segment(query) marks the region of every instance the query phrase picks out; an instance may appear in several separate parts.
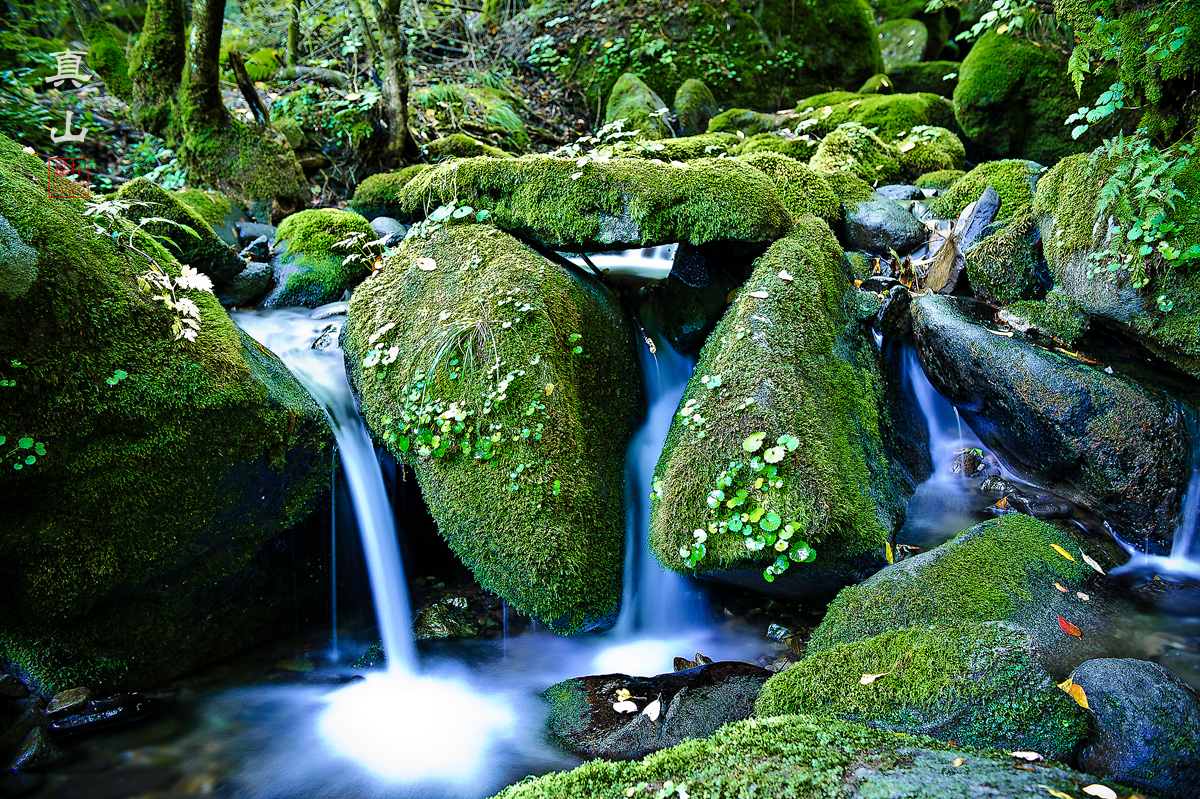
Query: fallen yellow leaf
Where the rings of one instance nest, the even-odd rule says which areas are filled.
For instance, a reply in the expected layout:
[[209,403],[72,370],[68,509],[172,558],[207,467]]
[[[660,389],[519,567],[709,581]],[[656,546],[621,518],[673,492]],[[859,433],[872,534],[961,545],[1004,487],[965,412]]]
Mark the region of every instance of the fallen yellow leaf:
[[1086,695],[1082,687],[1074,684],[1072,678],[1068,678],[1062,683],[1058,684],[1058,687],[1074,699],[1079,705],[1085,709],[1090,709]]
[[1101,784],[1092,784],[1083,788],[1083,791],[1089,795],[1098,797],[1101,799],[1117,799],[1118,795],[1113,789]]
[[886,559],[888,564],[894,564],[894,557],[892,548],[890,542],[885,541],[885,553]]
[[916,142],[909,141],[899,146],[899,151],[904,153],[916,148]]
[[1063,593],[1068,593],[1068,589],[1065,588],[1059,584],[1060,583],[1055,582],[1054,585],[1056,589]]
[[1070,561],[1074,562],[1075,558],[1066,550],[1062,547],[1056,544],[1051,544],[1052,548],[1065,558]]
[[955,767],[959,767],[964,763],[964,759],[962,757],[958,757],[951,763]]
[[887,672],[874,674],[864,674],[860,677],[859,684],[862,685],[869,685],[878,679],[891,673],[891,671]]
[[1105,575],[1105,572],[1098,562],[1090,557],[1081,549],[1081,556],[1084,562],[1090,566],[1101,575]]
[[545,387],[545,392],[547,396],[551,395],[554,391],[555,385],[554,383],[548,383]]
[[1059,799],[1075,799],[1071,794],[1056,790],[1044,784],[1039,784],[1039,786],[1046,790],[1051,795]]

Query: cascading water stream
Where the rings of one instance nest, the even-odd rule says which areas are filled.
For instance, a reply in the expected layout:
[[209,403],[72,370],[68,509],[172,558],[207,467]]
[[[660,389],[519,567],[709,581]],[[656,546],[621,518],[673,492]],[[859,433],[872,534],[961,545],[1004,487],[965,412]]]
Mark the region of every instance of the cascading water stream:
[[930,479],[944,480],[951,475],[944,467],[952,462],[956,451],[966,446],[982,446],[973,433],[964,436],[962,421],[958,409],[938,393],[926,376],[913,347],[905,345],[903,352],[905,378],[912,390],[928,430],[930,456],[933,464],[933,471]]

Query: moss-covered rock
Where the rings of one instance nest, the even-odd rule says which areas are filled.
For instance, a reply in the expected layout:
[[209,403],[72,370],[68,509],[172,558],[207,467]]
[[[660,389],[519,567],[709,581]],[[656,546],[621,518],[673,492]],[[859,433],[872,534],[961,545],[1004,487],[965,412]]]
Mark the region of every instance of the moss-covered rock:
[[833,172],[822,175],[826,182],[843,203],[848,202],[860,202],[870,199],[874,193],[873,186],[850,172]]
[[702,80],[691,78],[681,84],[674,97],[673,107],[681,134],[685,136],[693,136],[705,133],[708,129],[708,124],[720,111],[711,89]]
[[897,151],[883,141],[869,129],[858,123],[845,123],[823,138],[810,161],[810,166],[817,172],[823,174],[847,172],[865,181],[887,184],[896,182],[902,175]]
[[[1189,264],[1155,266],[1155,254],[1146,260],[1138,252],[1141,242],[1118,235],[1115,242],[1109,239],[1109,221],[1117,222],[1127,231],[1132,222],[1109,215],[1096,219],[1101,190],[1119,164],[1102,156],[1093,167],[1089,167],[1089,156],[1081,155],[1065,159],[1043,177],[1032,209],[1043,238],[1044,253],[1055,280],[1077,308],[1092,319],[1143,345],[1195,377],[1200,375],[1200,266]],[[1181,194],[1169,216],[1182,228],[1174,235],[1178,248],[1200,242],[1200,161],[1193,155],[1186,169],[1174,181]],[[1101,256],[1104,251],[1115,251],[1128,259],[1129,266],[1141,268],[1147,280],[1146,285],[1134,286],[1137,270],[1123,267],[1109,272],[1109,265],[1118,265],[1115,255]]]
[[956,131],[958,126],[954,116],[954,107],[948,100],[935,94],[859,94],[847,92],[834,92],[807,98],[796,105],[794,114],[789,116],[787,126],[799,133],[827,134],[848,122],[860,123],[888,142],[902,136],[919,126],[934,126]]
[[565,633],[611,625],[619,609],[625,526],[624,452],[643,412],[643,396],[632,326],[607,290],[581,271],[556,265],[489,224],[453,224],[408,241],[352,297],[343,341],[348,370],[367,424],[400,460],[413,466],[440,533],[484,587],[504,597],[510,605]]
[[743,721],[722,727],[712,738],[687,742],[651,755],[639,762],[592,761],[570,771],[554,773],[512,785],[497,795],[496,799],[643,799],[680,795],[679,788],[691,796],[702,797],[886,797],[890,799],[926,799],[930,797],[1041,796],[1047,788],[1077,795],[1096,778],[1056,766],[1039,764],[1014,766],[1011,756],[966,750],[927,738],[883,731],[824,717],[793,715]]
[[956,116],[967,136],[976,144],[988,149],[994,157],[1031,159],[1052,166],[1067,155],[1092,150],[1104,137],[1115,133],[1121,121],[1130,121],[1119,115],[1094,126],[1078,140],[1072,138],[1070,128],[1063,122],[1082,105],[1092,105],[1099,92],[1113,82],[1100,75],[1087,82],[1083,98],[1077,96],[1067,75],[1067,55],[1057,50],[1038,46],[1023,37],[989,31],[976,42],[962,62],[958,82],[953,95]]
[[617,81],[608,97],[605,114],[605,123],[610,124],[622,119],[626,120],[623,130],[637,132],[639,138],[654,140],[670,138],[673,134],[666,118],[669,109],[658,94],[636,75],[626,72]]
[[[317,594],[319,567],[302,549],[303,529],[298,527],[328,488],[332,440],[320,409],[276,358],[244,337],[210,293],[179,289],[200,311],[200,328],[196,342],[173,341],[171,312],[138,286],[137,277],[152,268],[147,258],[94,232],[81,199],[46,199],[45,164],[0,136],[0,212],[25,245],[40,253],[35,281],[19,297],[0,297],[0,375],[16,382],[0,393],[0,454],[4,459],[0,473],[0,568],[7,613],[0,639],[0,660],[47,693],[83,684],[105,691],[144,687],[277,633]],[[180,275],[180,263],[153,242],[139,237],[138,248],[151,255],[168,275]],[[133,225],[119,220],[118,229],[127,236]]]
[[743,108],[732,108],[718,114],[708,122],[707,133],[740,133],[744,136],[748,137],[775,130],[783,126],[784,122],[777,114],[764,113]]
[[418,174],[431,167],[426,164],[413,164],[396,172],[380,173],[368,177],[358,184],[349,205],[351,210],[370,220],[380,216],[395,217],[402,213],[398,199],[399,191]]
[[760,172],[730,159],[697,159],[682,165],[626,158],[577,166],[575,159],[533,155],[511,160],[480,158],[460,160],[420,173],[400,191],[401,218],[417,218],[451,201],[490,211],[490,219],[499,227],[558,250],[591,252],[622,247],[645,247],[681,241],[697,244],[718,240],[765,242],[779,238],[792,225],[771,181]]
[[643,149],[639,152],[645,156],[667,160],[689,161],[704,158],[714,158],[734,151],[743,140],[735,135],[724,133],[703,133],[698,135],[658,141],[653,143],[652,149]]
[[966,251],[964,258],[968,277],[976,295],[998,305],[1037,298],[1044,295],[1051,281],[1039,248],[1040,234],[1031,215],[1026,213],[1009,220]]
[[191,188],[176,191],[175,195],[179,201],[183,203],[202,218],[216,231],[226,225],[229,215],[233,213],[233,206],[229,198],[222,193]]
[[1089,319],[1078,307],[1068,294],[1060,286],[1056,286],[1048,292],[1043,300],[1017,301],[1006,306],[1009,311],[1035,325],[1039,331],[1071,345],[1080,338],[1089,327]]
[[947,129],[934,126],[917,126],[892,142],[897,154],[904,175],[912,180],[928,172],[964,169],[965,163],[965,148],[959,137]]
[[940,170],[924,174],[916,178],[913,183],[917,188],[926,189],[942,190],[950,188],[959,178],[963,177],[966,173],[961,170]]
[[992,186],[1000,196],[1001,204],[997,220],[1004,221],[1029,213],[1032,208],[1034,192],[1044,168],[1036,162],[1014,159],[982,163],[951,184],[949,189],[931,204],[930,209],[935,216],[944,219],[956,218],[967,205],[978,200],[988,186]]
[[908,64],[889,69],[887,73],[874,76],[859,89],[859,94],[888,94],[929,93],[952,99],[954,90],[957,85],[960,62],[950,61],[928,61]]
[[1071,357],[1035,346],[1021,338],[996,335],[990,329],[995,310],[984,304],[933,295],[920,297],[913,304],[913,335],[922,366],[934,387],[961,411],[962,417],[1006,466],[1026,479],[1092,510],[1127,539],[1169,550],[1187,477],[1190,443],[1181,411],[1155,390]]
[[883,565],[884,550],[912,489],[911,477],[885,453],[884,430],[890,423],[878,364],[879,354],[865,329],[849,317],[844,303],[851,288],[848,266],[828,225],[813,217],[803,217],[791,234],[770,247],[705,345],[667,437],[654,480],[650,543],[660,562],[677,571],[701,573],[766,589],[762,569],[773,582],[777,572],[785,575],[774,588],[790,594],[825,595]]
[[798,137],[779,135],[775,133],[761,133],[747,138],[733,151],[737,155],[746,155],[759,152],[765,152],[778,153],[793,159],[801,160],[807,163],[814,153],[817,146],[817,141],[808,136]]
[[841,215],[841,200],[823,176],[815,171],[806,164],[775,152],[759,151],[748,155],[741,155],[736,158],[763,172],[774,182],[784,206],[794,219],[807,215],[817,216],[833,227]]
[[484,156],[496,158],[512,158],[512,155],[497,147],[487,144],[462,133],[454,133],[430,142],[423,148],[428,158],[435,163],[456,158],[466,158]]
[[[1057,686],[1037,660],[1027,632],[1006,622],[992,622],[957,626],[932,626],[893,630],[817,653],[777,674],[767,682],[755,706],[756,716],[773,716],[797,713],[838,718],[896,732],[926,735],[976,748],[1035,751],[1050,759],[1069,762],[1088,734],[1088,717],[1084,710]],[[864,686],[859,679],[865,674],[883,675]]]
[[881,54],[886,72],[900,67],[916,63],[924,59],[930,33],[922,22],[910,19],[894,19],[877,26],[877,36],[880,41]]
[[143,227],[147,232],[170,242],[168,247],[181,263],[189,265],[208,275],[218,285],[241,273],[247,263],[227,244],[216,235],[210,223],[177,195],[144,178],[138,178],[123,185],[117,193],[117,200],[132,203],[125,215],[134,223],[151,218],[164,218],[170,222],[149,222]]
[[376,237],[367,220],[356,213],[331,209],[310,209],[289,216],[279,226],[276,236],[276,248],[283,251],[272,263],[275,274],[275,286],[262,302],[263,307],[305,306],[314,308],[341,299],[345,292],[359,283],[370,272],[370,265],[362,259],[346,260],[355,250],[348,248],[335,248],[337,243],[356,233],[364,234],[363,244],[373,241]]

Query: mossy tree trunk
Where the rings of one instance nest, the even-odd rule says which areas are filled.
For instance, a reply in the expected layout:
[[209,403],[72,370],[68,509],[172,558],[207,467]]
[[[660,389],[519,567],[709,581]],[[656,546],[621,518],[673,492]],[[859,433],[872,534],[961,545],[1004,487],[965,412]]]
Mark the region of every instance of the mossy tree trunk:
[[182,0],[148,0],[142,33],[132,52],[129,75],[132,82],[133,114],[135,122],[148,133],[171,138],[173,117],[172,103],[179,90],[185,56],[184,38],[185,20]]
[[406,156],[413,154],[415,148],[408,133],[407,104],[409,85],[406,68],[407,54],[407,41],[400,28],[399,21],[400,0],[383,0],[375,5],[381,41],[381,52],[385,74],[382,92],[385,106],[389,133],[389,139],[385,154],[387,159],[394,163],[401,163]]
[[99,9],[93,0],[72,0],[72,9],[78,26],[89,45],[87,60],[87,66],[103,80],[110,94],[114,95],[126,101],[132,99],[132,87],[129,75],[129,65],[122,48],[101,16]]
[[361,5],[360,0],[349,0],[349,10],[359,31],[363,38],[367,49],[372,63],[379,57],[379,48],[374,35],[371,30]]
[[285,54],[285,64],[289,67],[296,66],[297,54],[300,36],[299,21],[299,10],[300,0],[289,0],[289,20],[287,34],[287,42]]
[[233,117],[224,106],[220,90],[219,55],[225,0],[197,0],[193,7],[192,26],[179,96],[178,115],[184,138],[180,153],[190,168],[208,183],[249,204],[251,213],[258,218],[278,219],[303,201],[307,188],[302,171],[293,151],[281,133],[268,123],[249,125]]

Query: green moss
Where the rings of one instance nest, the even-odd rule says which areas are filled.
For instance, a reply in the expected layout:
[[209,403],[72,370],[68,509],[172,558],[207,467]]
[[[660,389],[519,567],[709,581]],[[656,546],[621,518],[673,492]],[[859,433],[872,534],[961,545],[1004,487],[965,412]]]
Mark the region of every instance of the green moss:
[[[178,196],[143,178],[138,178],[123,185],[117,193],[117,199],[134,203],[126,215],[131,221],[138,222],[148,218],[164,218],[175,224],[151,222],[144,226],[148,233],[171,242],[168,246],[180,262],[191,266],[209,275],[215,283],[224,282],[240,272],[247,266],[215,233],[211,224]],[[194,235],[177,226],[186,226]]]
[[818,174],[805,164],[774,152],[761,151],[748,155],[737,156],[739,160],[763,172],[774,182],[785,207],[794,220],[806,215],[818,216],[831,226],[841,217],[841,200],[822,175]]
[[682,136],[695,136],[706,132],[710,120],[719,113],[719,108],[711,90],[702,80],[691,78],[683,83],[676,92],[673,104],[673,108]]
[[1011,756],[978,753],[922,737],[881,731],[825,717],[794,715],[748,720],[724,726],[710,739],[689,741],[634,762],[591,761],[575,769],[527,779],[503,790],[495,799],[645,799],[679,796],[678,789],[694,797],[847,797],[851,796],[920,799],[925,797],[1041,795],[1046,787],[1075,794],[1097,779],[1064,768],[1041,765],[1013,767]]
[[172,135],[176,131],[170,131],[173,101],[180,84],[185,58],[184,39],[186,28],[182,0],[148,0],[142,30],[132,51],[128,71],[133,101],[133,115],[141,129],[156,135]]
[[723,133],[704,133],[694,136],[663,140],[657,143],[663,149],[652,152],[643,151],[647,157],[656,157],[667,160],[689,161],[701,158],[713,158],[734,151],[742,140],[734,135]]
[[802,160],[806,163],[813,154],[817,146],[817,142],[809,137],[799,138],[789,138],[773,133],[762,133],[750,137],[744,140],[733,152],[737,155],[746,155],[759,152],[765,152],[778,153],[793,159]]
[[580,168],[573,159],[534,155],[509,160],[482,158],[458,160],[421,173],[400,191],[400,205],[409,219],[452,201],[491,211],[491,220],[501,228],[562,250],[593,251],[617,244],[639,247],[684,240],[697,244],[715,240],[770,241],[786,232],[792,224],[770,181],[759,172],[729,159],[697,159],[683,166],[636,159],[615,159],[606,163],[590,162]]
[[965,263],[969,280],[977,295],[996,304],[1005,304],[1020,300],[1030,300],[1045,291],[1049,278],[1043,267],[1036,248],[1040,235],[1031,215],[1027,212],[1012,219],[999,230],[988,235],[965,253]]
[[888,630],[931,625],[949,626],[978,621],[1025,621],[1028,613],[1042,617],[1057,603],[1054,581],[1070,587],[1092,572],[1079,558],[1068,560],[1052,549],[1055,544],[1078,556],[1080,545],[1068,532],[1024,515],[1014,514],[976,525],[940,547],[894,565],[861,584],[842,590],[829,608],[826,616],[809,642],[809,652],[819,653],[844,643],[865,640]]
[[[86,683],[107,692],[144,687],[272,634],[295,617],[289,561],[285,601],[272,553],[288,553],[289,528],[308,515],[328,485],[331,440],[320,409],[274,356],[248,342],[210,293],[182,291],[201,310],[201,330],[195,343],[173,342],[168,309],[137,287],[136,277],[150,268],[146,258],[94,233],[82,200],[47,200],[44,163],[0,136],[0,213],[41,257],[37,279],[22,298],[0,302],[0,352],[28,367],[5,377],[18,379],[0,398],[0,434],[44,441],[47,454],[22,470],[0,469],[0,573],[11,615],[0,636],[0,658],[46,692]],[[162,247],[140,242],[170,274],[181,267]],[[128,376],[113,386],[105,382],[119,368]]]
[[284,249],[276,270],[276,286],[263,301],[263,307],[279,307],[298,306],[315,307],[341,299],[345,291],[357,285],[370,271],[369,265],[360,261],[343,262],[352,250],[334,247],[352,233],[365,233],[368,242],[376,236],[365,218],[356,213],[331,209],[310,209],[289,216],[278,227],[275,245]]
[[271,128],[252,127],[232,117],[216,120],[196,117],[188,123],[189,131],[178,151],[190,170],[210,185],[250,206],[271,205],[273,201],[293,203],[307,198],[307,184],[294,153],[282,133]]
[[895,18],[878,26],[877,35],[880,41],[881,53],[886,71],[917,63],[924,57],[929,38],[929,31],[923,23],[914,19]]
[[232,205],[230,199],[219,192],[207,191],[192,188],[175,191],[176,198],[215,229],[224,225],[226,218],[232,211]]
[[849,121],[859,123],[889,141],[906,134],[919,126],[935,126],[953,130],[957,129],[953,105],[943,97],[933,94],[855,94],[847,91],[809,97],[796,105],[796,116],[789,117],[788,126],[799,133],[826,135]]
[[[100,19],[82,19],[78,14],[76,17],[89,46],[86,61],[87,67],[102,79],[108,92],[121,99],[127,101],[132,98],[133,88],[129,76],[129,64],[125,55],[125,50],[118,41],[114,31],[121,36],[121,32]],[[64,87],[71,87],[68,82]]]
[[489,224],[447,224],[426,238],[412,237],[352,297],[344,340],[347,362],[368,425],[402,461],[413,466],[440,533],[485,588],[503,596],[512,606],[563,632],[576,632],[613,622],[620,604],[625,522],[624,495],[624,451],[645,409],[632,326],[607,290],[590,277],[555,265]]
[[410,126],[413,130],[430,129],[435,137],[446,131],[461,131],[465,124],[474,131],[481,131],[495,143],[518,149],[528,147],[530,140],[527,126],[520,113],[522,106],[506,91],[492,86],[438,83],[413,90],[409,100]]
[[[1027,633],[1003,622],[893,630],[815,654],[777,674],[766,683],[756,705],[756,716],[772,716],[796,713],[835,717],[897,732],[928,735],[976,748],[1036,751],[1049,759],[1069,761],[1088,734],[1088,716],[1082,708],[1057,687],[1035,658]],[[859,682],[863,674],[883,675],[865,686]]]
[[496,147],[483,143],[462,133],[454,133],[431,142],[424,146],[424,150],[429,159],[434,163],[455,158],[466,158],[484,156],[496,158],[512,158],[512,155]]
[[901,167],[906,177],[914,179],[928,172],[951,170],[961,170],[965,165],[965,149],[961,140],[952,132],[943,128],[927,126],[918,126],[891,143],[896,150]]
[[[881,380],[873,344],[843,306],[851,287],[847,264],[828,225],[813,217],[803,217],[790,235],[772,245],[756,263],[754,272],[706,343],[671,427],[656,470],[650,541],[657,558],[671,569],[700,572],[771,565],[780,553],[774,549],[748,550],[747,537],[788,522],[795,532],[791,543],[802,540],[815,548],[818,568],[843,557],[873,551],[880,555],[906,500],[905,490],[883,451],[882,430],[890,417],[880,412]],[[748,514],[756,507],[779,517],[762,516],[734,527],[722,523],[731,506],[711,492],[723,490],[722,472],[751,483],[777,468],[780,483],[751,490],[742,501]],[[797,447],[768,469],[743,447],[745,440],[764,432],[763,453],[782,436],[794,436]],[[706,531],[707,540],[698,551],[695,530]],[[736,485],[725,484],[733,502]]]
[[934,189],[943,190],[948,189],[960,178],[966,174],[963,170],[953,169],[951,170],[940,170],[923,174],[918,177],[914,180],[914,185],[919,188],[926,189]]
[[397,217],[402,213],[398,200],[399,191],[417,175],[430,167],[425,164],[413,164],[396,172],[380,173],[369,176],[358,185],[349,205],[351,210],[369,219],[381,216]]
[[834,172],[822,175],[826,182],[833,190],[836,196],[843,202],[860,202],[870,200],[875,191],[870,184],[850,172]]
[[774,130],[780,126],[779,118],[773,114],[768,114],[741,108],[733,108],[718,114],[709,121],[707,133],[741,133],[745,136],[752,136]]
[[889,70],[886,76],[889,86],[881,88],[880,93],[932,93],[952,100],[954,90],[958,82],[958,74],[961,68],[961,63],[952,61],[931,61],[910,64]]
[[637,131],[639,138],[654,140],[671,138],[673,134],[666,120],[667,107],[659,95],[637,76],[626,72],[617,81],[610,93],[606,106],[605,123],[610,124],[622,119],[626,120],[624,131]]
[[1031,300],[1015,302],[1007,306],[1008,310],[1036,325],[1041,331],[1070,345],[1074,344],[1086,331],[1089,325],[1088,317],[1080,311],[1072,299],[1059,287],[1054,287],[1047,294],[1044,300]]
[[930,207],[936,217],[946,219],[957,217],[967,205],[978,200],[988,186],[992,186],[1000,196],[1001,202],[997,220],[1004,221],[1029,213],[1033,202],[1035,184],[1041,172],[1041,167],[1033,162],[1011,159],[980,164],[954,183],[948,190],[934,201]]
[[846,172],[868,182],[893,183],[900,179],[901,171],[897,151],[860,123],[845,123],[827,135],[821,141],[809,165],[820,174]]

